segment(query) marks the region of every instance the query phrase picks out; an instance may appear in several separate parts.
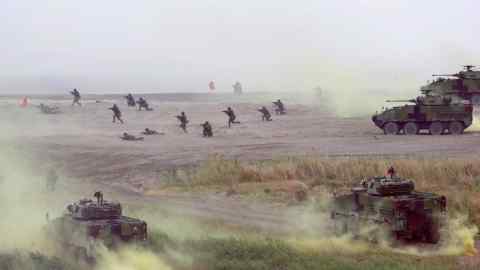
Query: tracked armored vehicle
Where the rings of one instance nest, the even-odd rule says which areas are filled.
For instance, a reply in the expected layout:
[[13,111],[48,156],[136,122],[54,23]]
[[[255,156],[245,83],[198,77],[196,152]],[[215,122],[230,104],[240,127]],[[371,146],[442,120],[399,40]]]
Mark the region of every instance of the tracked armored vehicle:
[[385,134],[390,135],[399,134],[414,135],[419,133],[423,130],[428,130],[431,135],[440,135],[447,132],[454,135],[462,134],[464,130],[472,124],[473,118],[473,107],[471,103],[467,101],[459,102],[452,102],[451,97],[442,96],[427,95],[420,96],[415,99],[405,100],[387,100],[387,102],[403,102],[414,103],[401,106],[394,107],[383,111],[372,116],[372,120],[376,126],[383,130]]
[[439,231],[444,222],[446,209],[446,198],[437,194],[414,191],[414,181],[394,176],[386,177],[375,177],[362,181],[361,185],[353,188],[350,194],[338,196],[334,198],[331,216],[334,222],[336,232],[340,234],[349,233],[359,237],[364,236],[372,240],[385,234],[392,240],[399,240],[432,243],[437,243],[440,239]]
[[449,96],[457,97],[471,101],[476,106],[480,105],[480,71],[474,70],[475,66],[470,65],[466,65],[463,70],[453,74],[431,75],[439,78],[421,87],[421,92],[429,92],[436,95]]
[[94,260],[95,256],[96,247],[100,244],[113,249],[123,244],[130,243],[140,244],[147,242],[147,225],[145,221],[139,219],[128,217],[122,215],[122,208],[121,203],[104,201],[102,192],[96,192],[95,196],[98,200],[83,199],[79,201],[68,205],[64,215],[49,222],[47,228],[47,232],[55,241],[62,250],[66,250],[80,260]]

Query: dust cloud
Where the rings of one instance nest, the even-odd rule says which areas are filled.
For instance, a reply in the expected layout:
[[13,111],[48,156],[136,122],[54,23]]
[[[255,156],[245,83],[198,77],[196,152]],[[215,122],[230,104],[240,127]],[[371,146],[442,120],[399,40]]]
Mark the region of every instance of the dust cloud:
[[153,269],[158,270],[171,270],[172,268],[168,265],[156,254],[150,251],[142,249],[125,248],[118,251],[114,252],[104,249],[100,250],[98,265],[94,268],[97,270],[149,270]]
[[299,221],[297,228],[300,232],[292,233],[291,237],[287,238],[287,242],[291,244],[295,248],[323,253],[332,253],[347,254],[368,253],[373,247],[380,251],[419,256],[472,256],[478,253],[475,247],[475,237],[478,232],[478,228],[469,222],[466,215],[451,213],[445,220],[444,227],[440,230],[441,240],[438,245],[423,245],[399,244],[392,239],[384,228],[379,225],[371,224],[363,224],[356,229],[358,229],[355,235],[351,232],[344,234],[338,234],[334,224],[330,218],[329,211],[333,197],[329,194],[325,192],[309,204],[308,208],[299,215],[293,215],[289,217]]
[[6,251],[15,249],[38,250],[45,250],[45,240],[43,237],[43,227],[46,223],[46,209],[49,209],[55,202],[46,192],[44,183],[42,177],[31,170],[25,157],[21,157],[12,151],[11,147],[3,145],[0,157],[0,174],[1,180],[0,187],[0,211],[2,215],[0,222],[0,232],[2,236],[0,248],[0,251]]

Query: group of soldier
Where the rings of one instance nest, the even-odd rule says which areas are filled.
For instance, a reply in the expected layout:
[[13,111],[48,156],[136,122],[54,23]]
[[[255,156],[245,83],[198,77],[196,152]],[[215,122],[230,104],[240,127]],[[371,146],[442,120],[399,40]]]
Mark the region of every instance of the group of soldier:
[[[273,102],[273,103],[275,106],[275,112],[277,115],[281,115],[286,114],[285,106],[284,105],[280,99],[278,100]],[[263,106],[259,109],[258,110],[261,114],[262,112],[262,121],[272,121],[271,115],[268,109],[264,106]]]
[[[149,111],[153,110],[142,96],[136,101],[132,94],[130,93],[124,96],[129,107],[138,107],[139,112],[143,110]],[[240,124],[233,109],[230,107],[223,111],[228,117],[227,123],[227,127],[231,128],[232,124]],[[119,122],[123,125],[122,113],[117,105],[113,103],[113,107],[107,108],[113,112],[112,121],[114,123]],[[179,127],[186,133],[188,133],[187,128],[189,121],[184,111],[179,114],[181,115],[176,115],[176,117],[180,123]],[[201,125],[203,129],[202,133],[204,137],[213,137],[213,130],[211,125],[207,120]],[[286,113],[285,107],[280,99],[273,102],[275,109],[275,113],[278,115],[282,115]],[[257,110],[262,114],[262,121],[272,121],[272,117],[270,112],[265,105]],[[81,106],[80,100],[81,96],[78,90],[76,89],[70,92],[73,96],[72,106],[77,105]],[[145,138],[132,135],[125,132],[121,137],[123,139],[133,141],[143,140]],[[156,131],[147,128],[141,133],[145,135],[156,135],[161,134]]]
[[127,105],[130,107],[136,107],[138,104],[138,110],[140,111],[143,109],[147,111],[149,111],[153,110],[149,105],[147,101],[142,97],[141,97],[136,101],[131,93],[130,93],[123,97],[127,100]]

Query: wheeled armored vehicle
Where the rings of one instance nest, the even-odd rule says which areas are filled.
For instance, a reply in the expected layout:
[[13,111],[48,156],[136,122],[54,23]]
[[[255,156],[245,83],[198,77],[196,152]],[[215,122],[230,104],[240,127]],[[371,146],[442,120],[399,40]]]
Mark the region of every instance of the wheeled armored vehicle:
[[476,67],[471,65],[466,65],[463,70],[453,74],[448,74],[432,75],[438,78],[421,87],[421,92],[429,92],[436,95],[457,97],[463,99],[469,100],[473,104],[477,106],[480,105],[480,71],[473,69]]
[[461,102],[452,102],[451,97],[442,96],[427,95],[420,96],[415,99],[405,100],[387,100],[387,102],[408,102],[414,104],[408,104],[387,109],[372,116],[372,120],[376,126],[383,130],[385,134],[390,135],[399,134],[414,135],[419,133],[423,130],[427,130],[431,135],[439,135],[447,133],[458,135],[463,133],[465,129],[471,125],[473,120],[473,107],[471,103],[467,101]]

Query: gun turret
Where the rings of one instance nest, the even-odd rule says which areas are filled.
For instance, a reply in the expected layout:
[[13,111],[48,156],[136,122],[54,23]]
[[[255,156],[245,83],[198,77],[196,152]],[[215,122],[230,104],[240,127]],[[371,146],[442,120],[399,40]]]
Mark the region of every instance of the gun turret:
[[459,78],[463,77],[463,75],[459,73],[454,73],[456,74],[434,74],[431,76],[436,77],[455,77]]
[[422,88],[420,91],[422,92],[420,93],[424,93],[423,94],[428,96],[432,94],[430,93],[434,90],[426,88]]
[[386,100],[386,102],[404,102],[417,103],[417,100],[413,99],[409,99],[407,100]]

